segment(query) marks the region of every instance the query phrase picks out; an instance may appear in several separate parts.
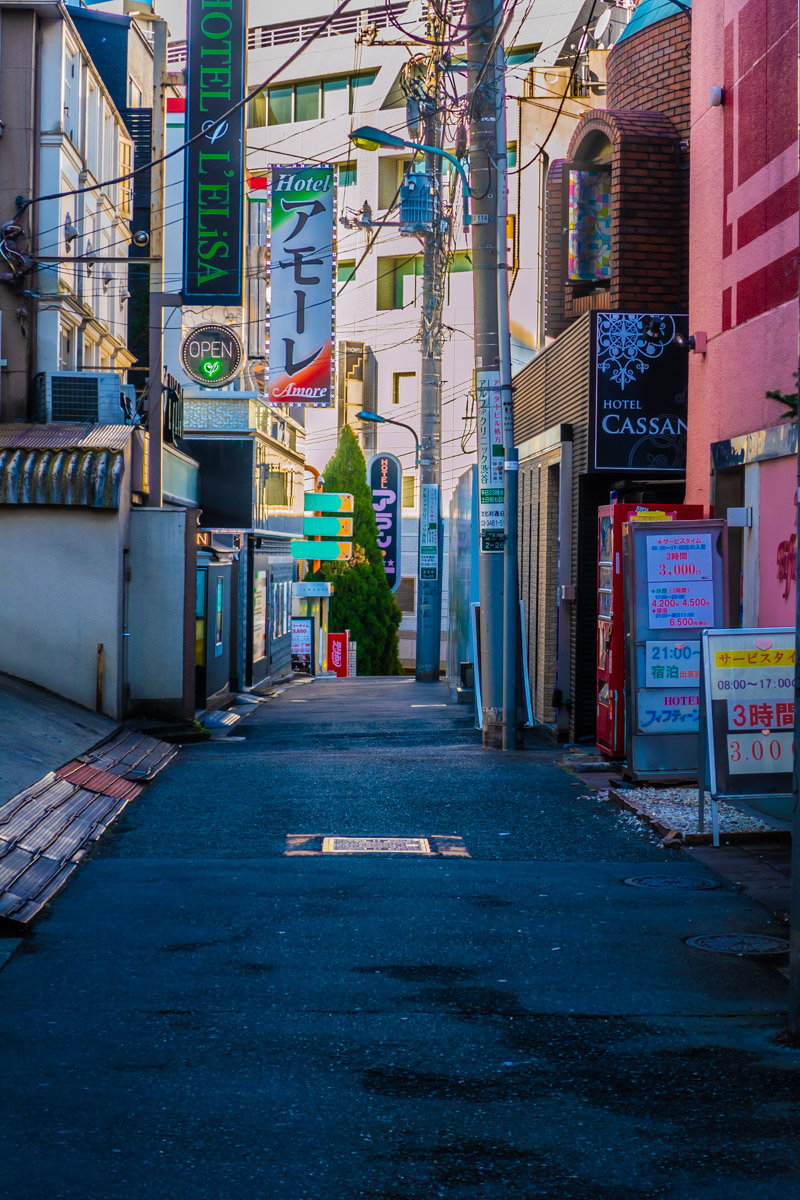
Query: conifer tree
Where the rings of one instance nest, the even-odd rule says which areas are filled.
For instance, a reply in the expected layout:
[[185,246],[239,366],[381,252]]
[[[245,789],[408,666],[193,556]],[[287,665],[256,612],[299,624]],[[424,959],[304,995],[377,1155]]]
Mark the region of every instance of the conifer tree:
[[323,563],[318,571],[308,578],[333,582],[334,590],[330,605],[329,628],[335,633],[349,628],[351,638],[357,645],[357,667],[359,675],[395,675],[403,673],[399,658],[397,631],[402,615],[387,582],[382,553],[377,541],[377,528],[370,490],[367,483],[365,459],[353,430],[347,424],[342,430],[336,450],[324,471],[324,491],[335,493],[351,493],[354,498],[353,558],[348,562]]

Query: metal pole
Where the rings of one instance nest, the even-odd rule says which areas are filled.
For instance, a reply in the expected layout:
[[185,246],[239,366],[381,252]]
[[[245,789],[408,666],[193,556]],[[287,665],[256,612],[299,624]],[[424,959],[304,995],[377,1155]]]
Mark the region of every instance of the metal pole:
[[505,55],[502,43],[497,49],[495,67],[495,92],[497,107],[497,152],[496,156],[498,209],[497,218],[497,274],[500,375],[503,406],[503,439],[505,447],[505,521],[506,537],[504,545],[503,704],[502,750],[516,750],[522,742],[518,721],[520,635],[519,630],[518,530],[518,454],[514,448],[512,374],[509,305],[509,271],[507,250],[508,196],[506,111],[505,88]]
[[[794,1037],[800,1037],[800,766],[798,762],[800,752],[800,580],[796,580],[795,654],[794,677],[794,714],[793,805],[791,849],[790,964],[790,986],[787,1028]],[[799,428],[797,452],[797,500],[800,507],[800,432]],[[800,129],[798,139],[798,150],[800,153]]]
[[[425,170],[433,175],[435,195],[434,213],[437,219],[432,230],[425,238],[423,274],[420,459],[420,525],[418,563],[415,679],[424,682],[438,681],[440,673],[441,647],[441,527],[440,504],[442,302],[443,298],[441,235],[438,225],[442,191],[442,160],[440,155],[427,153]],[[429,104],[424,127],[425,142],[432,148],[440,147],[441,125],[438,110],[439,83],[441,71],[440,55],[435,50],[429,59],[427,92]],[[423,555],[423,538],[432,547],[431,529],[423,530],[423,515],[435,524],[437,555]],[[444,24],[431,6],[429,28],[431,39],[442,41]]]
[[505,443],[503,421],[497,270],[498,264],[498,172],[495,164],[500,148],[498,144],[495,55],[492,45],[499,15],[493,0],[467,0],[471,187],[473,196],[472,243],[476,402],[478,445],[480,616],[481,654],[480,673],[484,747],[501,749],[503,710],[503,606],[505,509],[503,492]]

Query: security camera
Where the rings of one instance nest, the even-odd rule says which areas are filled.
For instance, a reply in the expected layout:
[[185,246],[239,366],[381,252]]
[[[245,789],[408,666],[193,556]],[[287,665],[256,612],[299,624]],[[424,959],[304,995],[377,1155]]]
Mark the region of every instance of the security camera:
[[150,236],[146,230],[137,230],[132,237],[132,241],[134,245],[140,248],[144,248],[149,244]]

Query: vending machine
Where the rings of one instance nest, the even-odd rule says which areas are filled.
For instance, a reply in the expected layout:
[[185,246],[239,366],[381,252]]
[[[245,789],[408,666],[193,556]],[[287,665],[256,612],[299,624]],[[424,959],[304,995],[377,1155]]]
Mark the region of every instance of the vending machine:
[[622,525],[628,521],[696,520],[704,517],[703,505],[675,505],[663,502],[646,504],[624,503],[614,501],[598,509],[597,646],[597,744],[603,753],[614,759],[624,758],[626,745],[625,720],[625,630],[622,561]]

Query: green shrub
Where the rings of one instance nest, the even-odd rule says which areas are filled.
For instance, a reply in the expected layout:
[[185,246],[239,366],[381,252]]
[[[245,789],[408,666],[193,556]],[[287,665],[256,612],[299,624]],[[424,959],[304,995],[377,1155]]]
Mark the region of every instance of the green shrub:
[[351,638],[357,645],[357,667],[359,675],[395,675],[403,673],[399,658],[397,630],[401,619],[401,612],[387,583],[382,554],[377,542],[377,528],[370,490],[367,483],[365,458],[350,426],[344,426],[335,452],[324,471],[324,492],[351,493],[354,498],[353,558],[348,562],[323,563],[318,571],[307,578],[334,582],[334,593],[330,601],[329,628],[333,633],[349,629]]

